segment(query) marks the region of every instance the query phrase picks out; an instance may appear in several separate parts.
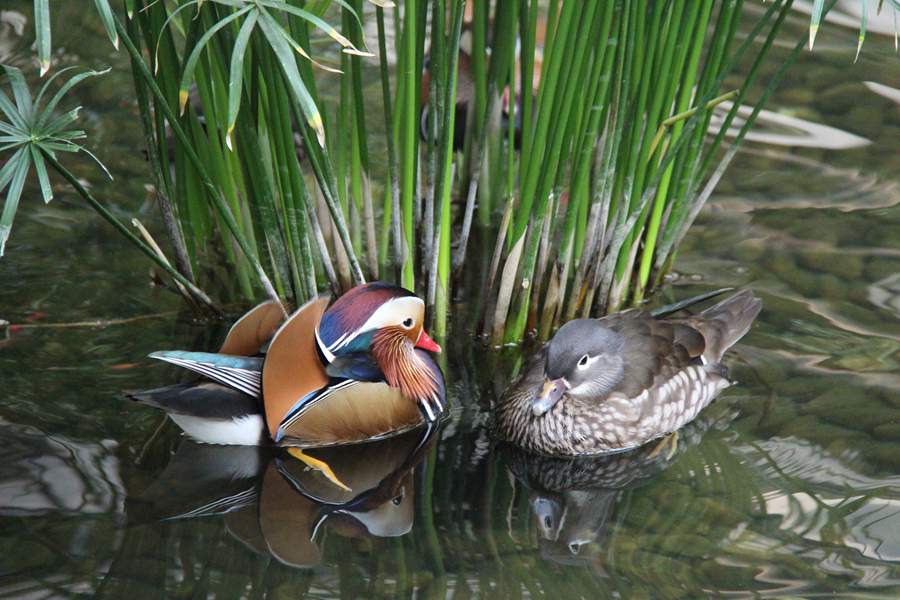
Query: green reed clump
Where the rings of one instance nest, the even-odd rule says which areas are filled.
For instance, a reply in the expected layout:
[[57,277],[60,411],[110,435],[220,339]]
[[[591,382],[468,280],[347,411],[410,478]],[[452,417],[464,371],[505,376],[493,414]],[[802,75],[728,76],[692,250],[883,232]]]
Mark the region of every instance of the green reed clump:
[[[558,321],[612,311],[641,300],[665,272],[681,238],[708,196],[703,185],[715,185],[724,137],[792,3],[775,1],[739,46],[734,39],[743,6],[742,2],[650,3],[613,2],[587,6],[564,2],[552,3],[548,11],[541,78],[533,99],[527,89],[521,103],[522,151],[517,160],[496,161],[490,172],[510,165],[509,223],[491,269],[490,282],[498,281],[496,302],[488,306],[484,331],[497,343],[519,340],[528,329],[546,335]],[[539,2],[521,3],[520,33],[524,56],[532,56]],[[722,90],[722,82],[749,52],[756,57],[740,90]],[[725,100],[734,100],[721,130],[709,141],[706,137],[713,109]],[[524,62],[520,81],[530,81],[530,68]]]
[[[793,2],[774,0],[744,38],[735,35],[745,10],[743,0],[682,2],[514,0],[507,1],[411,0],[401,3],[355,0],[128,0],[123,21],[105,0],[95,2],[112,41],[128,51],[164,229],[178,273],[187,281],[209,282],[218,263],[229,265],[231,293],[253,298],[261,292],[285,304],[297,305],[327,286],[336,292],[370,278],[395,280],[426,297],[437,335],[444,336],[454,288],[475,301],[482,316],[481,328],[496,343],[518,341],[530,330],[546,336],[560,320],[606,312],[642,300],[668,270],[680,241],[723,172],[753,118],[732,139],[725,136]],[[44,69],[49,68],[49,15],[46,0],[36,0],[39,56]],[[750,61],[745,81],[736,89],[723,89],[723,81],[744,61]],[[732,102],[720,128],[709,132],[712,112]],[[484,259],[490,265],[479,277],[463,276]],[[377,58],[368,51],[368,38],[377,38]]]

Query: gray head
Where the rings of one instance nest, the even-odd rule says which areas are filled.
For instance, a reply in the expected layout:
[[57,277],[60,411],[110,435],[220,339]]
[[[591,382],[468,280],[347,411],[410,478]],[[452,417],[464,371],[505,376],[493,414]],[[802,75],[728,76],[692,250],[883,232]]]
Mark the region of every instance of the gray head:
[[564,324],[548,344],[545,367],[546,380],[541,394],[532,407],[536,416],[542,415],[565,395],[575,398],[597,398],[606,395],[621,379],[624,373],[624,361],[621,354],[625,342],[621,335],[605,327],[597,319],[577,319]]
[[562,493],[562,498],[552,500],[556,511],[539,513],[539,501],[532,500],[532,507],[539,522],[541,556],[561,564],[579,565],[589,562],[602,551],[600,545],[606,540],[609,521],[613,514],[619,497],[619,490],[597,489],[588,490],[568,490]]
[[531,500],[532,509],[535,517],[540,534],[543,539],[554,541],[558,538],[564,512],[562,503],[557,499],[549,495],[535,495]]

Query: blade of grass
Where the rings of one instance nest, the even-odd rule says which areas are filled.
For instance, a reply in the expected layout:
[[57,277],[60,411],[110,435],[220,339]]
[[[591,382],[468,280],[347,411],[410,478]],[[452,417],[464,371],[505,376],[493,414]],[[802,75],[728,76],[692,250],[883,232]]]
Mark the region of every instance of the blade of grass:
[[4,66],[12,88],[17,111],[23,122],[30,122],[33,116],[33,105],[32,98],[22,73],[18,68],[10,66]]
[[232,133],[236,123],[241,100],[243,79],[243,67],[248,43],[258,20],[258,12],[251,12],[243,23],[236,39],[231,57],[228,93],[228,111],[226,135],[227,148],[232,149]]
[[441,104],[443,108],[443,121],[441,133],[441,146],[439,154],[439,169],[435,191],[435,203],[438,207],[435,240],[436,270],[432,271],[435,303],[435,331],[440,339],[445,339],[447,331],[447,314],[449,310],[451,257],[451,202],[454,167],[452,146],[454,135],[459,63],[459,48],[465,0],[458,0],[452,6],[452,23],[447,55],[449,59],[446,71],[447,82],[442,87],[444,94]]
[[306,118],[307,123],[315,131],[319,146],[325,146],[325,133],[321,115],[312,97],[308,91],[301,77],[294,59],[291,46],[287,39],[289,35],[280,26],[271,15],[262,10],[260,17],[260,26],[277,57],[284,73]]
[[27,148],[21,148],[9,159],[0,172],[0,193],[9,186],[6,192],[3,211],[0,215],[0,258],[4,255],[6,243],[11,231],[13,220],[16,214],[28,171],[29,165]]
[[811,18],[809,30],[809,50],[812,50],[814,45],[815,39],[820,26],[824,10],[824,6],[825,0],[814,0],[811,13]]
[[516,280],[516,275],[524,246],[526,235],[521,235],[513,246],[508,255],[501,274],[500,285],[497,295],[497,301],[493,317],[493,327],[491,337],[491,345],[500,346],[504,340],[504,331],[506,324],[506,319],[509,309]]
[[115,49],[119,50],[119,36],[111,7],[108,0],[94,0],[99,15],[109,38]]
[[[394,263],[398,268],[402,263],[402,233],[400,223],[399,179],[395,146],[393,133],[394,129],[393,108],[391,99],[390,78],[388,69],[386,39],[383,7],[377,7],[376,12],[379,52],[379,68],[384,116],[384,127],[386,142],[388,162],[388,176],[389,190],[387,194],[390,200],[391,215],[390,219],[394,250]],[[384,218],[388,220],[387,213]]]
[[403,236],[403,256],[401,278],[401,285],[410,290],[415,290],[414,249],[414,227],[413,214],[416,201],[417,185],[416,179],[418,151],[417,136],[418,114],[416,96],[420,75],[417,71],[417,30],[418,22],[416,9],[418,2],[414,0],[404,4],[402,37],[403,49],[404,70],[401,74],[403,81],[403,111],[398,113],[401,130],[401,155],[400,159],[401,209]]
[[195,78],[194,73],[203,51],[207,49],[207,45],[216,33],[225,28],[232,22],[251,12],[252,7],[246,7],[225,17],[217,22],[201,36],[193,47],[185,63],[181,76],[181,83],[179,91],[179,113],[183,115],[189,98],[189,90]]
[[49,0],[34,0],[34,6],[36,41],[40,66],[40,76],[42,77],[49,71],[51,64],[51,27],[49,9]]
[[857,63],[865,39],[867,26],[868,14],[868,1],[863,1],[860,22],[858,38],[858,42],[854,59],[854,63]]
[[32,161],[38,178],[43,200],[45,204],[49,203],[53,198],[53,193],[43,156],[34,145],[29,145]]

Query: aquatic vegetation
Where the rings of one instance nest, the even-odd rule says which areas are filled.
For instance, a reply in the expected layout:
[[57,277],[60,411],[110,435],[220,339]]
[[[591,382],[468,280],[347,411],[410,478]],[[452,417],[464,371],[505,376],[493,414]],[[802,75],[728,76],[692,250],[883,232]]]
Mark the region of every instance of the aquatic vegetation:
[[[120,19],[105,0],[95,3],[110,39],[129,53],[151,170],[169,249],[156,252],[188,282],[209,287],[213,267],[225,261],[233,275],[218,295],[256,297],[261,291],[277,303],[300,305],[326,286],[337,292],[368,279],[395,280],[425,297],[437,336],[444,337],[453,291],[474,297],[480,329],[496,343],[519,341],[529,331],[546,336],[557,323],[581,315],[599,315],[642,300],[669,268],[679,244],[801,44],[771,79],[758,99],[747,96],[793,2],[782,0],[767,5],[745,37],[736,38],[737,22],[746,17],[743,2],[654,3],[496,2],[409,2],[396,9],[390,3],[251,1],[126,2],[126,19]],[[47,1],[37,1],[36,22],[41,68],[49,68],[50,26]],[[751,65],[738,89],[724,89],[724,79],[749,60]],[[377,76],[365,42],[374,24],[378,54]],[[730,109],[711,127],[714,109],[728,102]]]
[[55,157],[56,152],[76,153],[82,151],[91,154],[76,142],[87,137],[84,131],[69,128],[77,119],[81,107],[77,107],[60,116],[55,115],[55,109],[66,93],[80,81],[88,77],[103,74],[98,72],[89,72],[70,78],[53,97],[46,96],[53,79],[67,71],[61,71],[53,78],[44,83],[36,98],[32,98],[22,73],[18,68],[7,66],[5,70],[13,92],[14,104],[4,92],[0,91],[0,108],[5,120],[0,123],[0,130],[3,134],[1,149],[12,153],[0,170],[0,193],[6,191],[4,206],[0,222],[0,256],[4,254],[5,245],[11,231],[13,221],[29,171],[33,168],[39,183],[43,200],[48,204],[53,198],[53,192],[50,184],[45,157]]
[[[835,21],[844,24],[858,22],[858,33],[856,53],[854,59],[854,63],[858,60],[865,40],[869,22],[869,10],[870,0],[853,0],[841,2],[838,10],[828,11],[839,3],[835,0],[826,4],[825,0],[813,0],[810,7],[807,2],[801,3],[801,10],[808,11],[810,15],[809,38],[809,50],[813,49],[816,37],[826,12],[829,18],[833,16]],[[876,19],[890,22],[890,25],[876,23],[876,31],[892,31],[895,37],[895,50],[897,46],[898,29],[897,24],[897,12],[900,8],[900,0],[877,0]],[[884,11],[885,5],[889,7],[891,11]]]
[[56,115],[56,108],[70,90],[84,79],[104,74],[104,72],[88,71],[70,77],[52,97],[48,95],[51,85],[57,77],[66,73],[72,69],[62,69],[43,84],[36,97],[32,97],[21,71],[15,67],[5,66],[13,93],[14,102],[0,89],[0,110],[6,120],[0,122],[0,151],[13,152],[0,169],[0,193],[5,192],[3,211],[0,215],[0,256],[2,256],[28,175],[33,166],[44,202],[48,203],[54,198],[47,165],[64,178],[89,205],[174,278],[185,294],[207,306],[212,306],[207,296],[171,266],[152,241],[142,241],[94,197],[80,181],[58,161],[57,153],[87,153],[109,177],[104,166],[84,147],[77,142],[87,137],[84,131],[69,128],[78,118],[81,107],[77,107],[61,115]]
[[[894,277],[900,271],[897,173],[900,115],[891,101],[866,91],[862,79],[900,87],[896,74],[883,60],[892,39],[877,40],[880,53],[850,68],[855,42],[844,33],[839,45],[821,35],[814,52],[802,51],[790,82],[767,107],[865,136],[874,143],[854,150],[796,149],[745,143],[679,249],[673,278],[657,295],[673,300],[719,286],[752,287],[768,307],[729,362],[739,382],[680,434],[676,453],[620,455],[599,461],[541,461],[504,452],[485,433],[488,411],[523,353],[519,347],[487,353],[454,321],[445,354],[451,412],[435,446],[395,496],[354,480],[323,453],[340,479],[367,498],[353,498],[288,456],[260,457],[254,448],[231,448],[250,460],[222,478],[210,477],[236,453],[191,444],[162,414],[124,402],[118,391],[159,385],[178,371],[143,359],[149,350],[166,347],[214,348],[225,334],[225,322],[193,322],[175,295],[146,284],[148,263],[89,214],[61,180],[53,203],[42,205],[36,179],[23,195],[8,257],[0,261],[0,316],[13,324],[0,330],[0,436],[5,453],[0,470],[0,545],[6,550],[0,596],[193,597],[525,597],[699,597],[724,595],[878,597],[895,595],[900,583],[900,479],[898,342],[900,335]],[[157,209],[153,202],[141,203],[147,171],[127,78],[111,75],[75,89],[85,107],[83,128],[117,179],[113,185],[92,176],[86,157],[59,156],[117,216]],[[53,2],[66,29],[96,33],[77,50],[81,64],[103,65],[111,49],[89,2]],[[475,299],[484,237],[476,202],[467,259],[455,298]],[[788,52],[786,40],[806,39],[807,16],[787,21],[757,79],[766,83]],[[410,508],[412,520],[393,520],[395,528],[371,528],[373,511],[386,498],[399,501],[394,515]],[[226,269],[209,272],[210,256],[196,274],[223,301],[237,290],[213,288]],[[378,68],[366,72],[369,92],[379,93]],[[381,143],[370,154],[377,171],[387,159]],[[162,227],[150,219],[148,225],[169,253]],[[31,51],[22,43],[14,64],[26,64]],[[738,43],[754,24],[753,15],[739,25]],[[328,507],[302,494],[328,492]],[[370,125],[380,123],[377,101],[366,116]],[[871,17],[866,54],[875,49]],[[753,10],[762,14],[770,4],[753,1]],[[375,176],[376,216],[382,199]],[[741,87],[729,78],[724,91]]]

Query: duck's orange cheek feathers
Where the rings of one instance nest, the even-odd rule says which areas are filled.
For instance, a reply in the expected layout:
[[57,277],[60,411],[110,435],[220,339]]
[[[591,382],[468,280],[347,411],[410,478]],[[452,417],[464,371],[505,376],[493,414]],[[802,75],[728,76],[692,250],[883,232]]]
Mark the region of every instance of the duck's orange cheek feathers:
[[411,345],[405,332],[393,327],[388,327],[377,332],[373,337],[371,349],[372,353],[383,373],[388,384],[394,387],[402,387],[403,375],[403,365],[404,345]]
[[385,328],[374,336],[372,346],[372,352],[382,371],[388,384],[401,390],[404,396],[415,400],[429,398],[434,392],[433,376],[416,355],[412,345],[404,332]]

